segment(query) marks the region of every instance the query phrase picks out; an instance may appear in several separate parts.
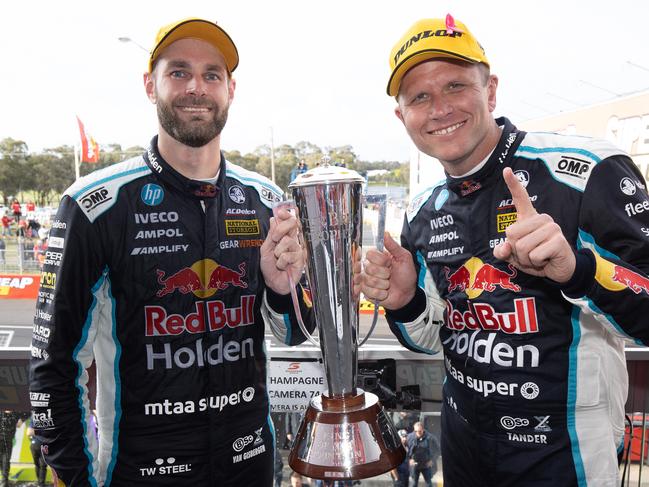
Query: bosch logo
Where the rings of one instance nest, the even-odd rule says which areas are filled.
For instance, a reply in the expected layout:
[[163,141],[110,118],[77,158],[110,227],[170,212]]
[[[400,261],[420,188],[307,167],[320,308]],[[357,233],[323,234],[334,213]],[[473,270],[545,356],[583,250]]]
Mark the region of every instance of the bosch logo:
[[252,443],[254,439],[252,435],[247,435],[247,436],[236,439],[233,443],[232,447],[236,452],[240,452],[248,445]]
[[502,427],[508,430],[511,430],[520,427],[529,426],[529,420],[522,418],[514,418],[510,416],[502,416],[500,422]]
[[534,399],[537,397],[540,391],[538,385],[532,382],[527,382],[522,385],[520,389],[521,394],[524,398],[529,400]]

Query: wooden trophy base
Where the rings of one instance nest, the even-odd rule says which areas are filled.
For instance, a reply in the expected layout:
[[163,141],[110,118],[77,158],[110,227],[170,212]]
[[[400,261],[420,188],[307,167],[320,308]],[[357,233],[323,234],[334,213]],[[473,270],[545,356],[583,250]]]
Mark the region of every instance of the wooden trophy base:
[[401,464],[406,454],[394,426],[380,404],[376,395],[357,389],[357,394],[338,398],[331,398],[323,394],[312,399],[303,418],[289,455],[289,465],[294,471],[311,478],[330,480],[357,480],[376,476],[385,473]]

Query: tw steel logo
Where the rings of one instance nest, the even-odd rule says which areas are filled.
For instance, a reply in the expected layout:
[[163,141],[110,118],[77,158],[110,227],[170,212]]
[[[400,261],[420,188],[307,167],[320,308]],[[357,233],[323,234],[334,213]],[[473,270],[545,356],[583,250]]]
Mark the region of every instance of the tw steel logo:
[[510,264],[508,264],[509,272],[499,269],[493,265],[484,263],[478,258],[472,257],[456,270],[452,274],[448,267],[443,267],[445,277],[449,284],[447,289],[449,293],[454,291],[465,292],[470,299],[478,297],[484,291],[493,292],[498,288],[518,292],[522,289],[511,281],[517,276],[517,270]]
[[191,267],[186,267],[179,270],[167,277],[165,271],[157,269],[157,279],[161,287],[156,294],[159,298],[176,291],[186,295],[191,292],[199,298],[207,298],[219,291],[225,289],[231,285],[240,288],[247,288],[248,284],[243,279],[246,274],[246,263],[242,262],[238,267],[239,272],[217,263],[210,259],[204,259],[194,263]]

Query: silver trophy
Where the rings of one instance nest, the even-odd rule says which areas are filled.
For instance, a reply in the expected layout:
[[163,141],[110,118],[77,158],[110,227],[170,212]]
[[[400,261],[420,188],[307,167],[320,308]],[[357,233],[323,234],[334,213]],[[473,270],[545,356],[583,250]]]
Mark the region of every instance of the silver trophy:
[[[324,160],[322,165],[299,176],[290,184],[301,228],[302,242],[306,252],[307,274],[319,336],[319,344],[308,334],[299,314],[294,291],[293,296],[301,328],[307,337],[321,349],[327,381],[328,390],[312,399],[303,418],[289,455],[289,464],[292,469],[308,477],[332,480],[360,479],[379,475],[393,469],[403,461],[405,453],[394,426],[380,404],[376,395],[356,387],[358,347],[366,341],[375,326],[378,312],[375,312],[373,325],[364,341],[359,341],[359,286],[354,284],[354,277],[360,273],[363,218],[363,179],[357,172],[341,167],[331,166]],[[382,247],[382,231],[380,237]]]

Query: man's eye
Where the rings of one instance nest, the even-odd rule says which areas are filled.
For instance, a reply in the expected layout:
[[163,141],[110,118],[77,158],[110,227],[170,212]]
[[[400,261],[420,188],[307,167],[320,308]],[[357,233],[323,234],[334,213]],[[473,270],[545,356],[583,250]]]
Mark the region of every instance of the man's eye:
[[424,93],[419,93],[412,98],[411,103],[420,103],[426,101],[428,98],[428,94]]
[[462,83],[458,82],[453,82],[449,84],[449,89],[454,90],[460,89],[464,86]]
[[186,77],[186,73],[183,71],[177,70],[171,72],[170,75],[173,78],[182,78]]
[[220,75],[216,73],[208,73],[205,75],[205,79],[209,81],[217,81],[221,79]]

